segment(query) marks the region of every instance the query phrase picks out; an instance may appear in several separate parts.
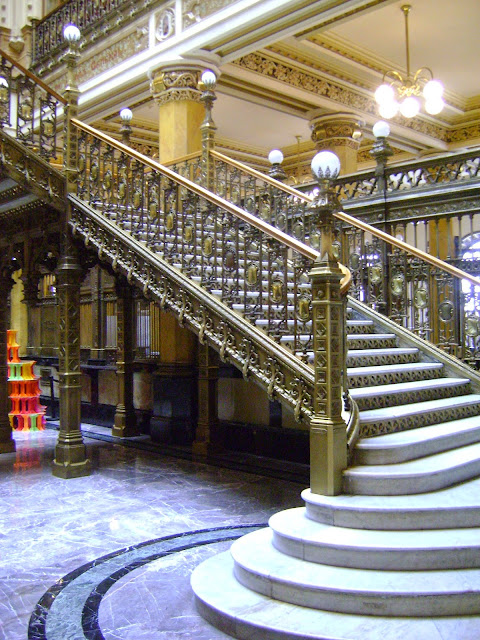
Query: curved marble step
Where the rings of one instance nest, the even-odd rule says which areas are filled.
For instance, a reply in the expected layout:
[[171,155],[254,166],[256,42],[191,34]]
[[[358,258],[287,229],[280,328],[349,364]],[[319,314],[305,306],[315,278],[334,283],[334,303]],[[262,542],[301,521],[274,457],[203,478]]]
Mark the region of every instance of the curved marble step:
[[418,459],[396,464],[354,466],[345,470],[343,475],[344,481],[344,491],[351,494],[370,495],[399,495],[424,493],[438,490],[480,475],[480,442],[464,447]]
[[395,531],[404,530],[445,529],[480,527],[480,478],[476,478],[457,485],[427,494],[395,495],[351,495],[325,496],[312,493],[310,489],[305,489],[302,493],[307,517],[317,522],[355,529],[369,529]]
[[243,536],[232,544],[231,551],[234,562],[234,574],[237,580],[246,587],[264,595],[292,604],[325,610],[364,615],[403,616],[434,616],[467,615],[480,613],[480,569],[435,570],[431,571],[383,571],[347,568],[309,562],[283,554],[272,546],[272,531],[266,528]]
[[264,596],[244,587],[234,578],[232,557],[228,551],[208,559],[195,569],[191,578],[197,608],[202,616],[217,628],[234,637],[243,640],[396,640],[444,640],[448,638],[480,638],[480,616],[468,616],[464,618],[458,616],[424,619],[361,615],[347,615],[284,603]]
[[357,403],[360,411],[388,407],[392,404],[399,405],[432,400],[468,394],[470,390],[470,380],[466,378],[455,378],[443,378],[429,379],[420,381],[399,383],[387,385],[378,385],[350,390],[350,395]]
[[345,528],[316,522],[306,517],[305,506],[276,513],[269,519],[269,526],[273,533],[272,543],[277,550],[285,554],[311,562],[345,567],[384,570],[430,570],[468,568],[480,568],[480,528],[425,530],[420,533],[414,530],[394,531],[358,529]]
[[386,408],[363,411],[359,411],[360,430],[361,436],[374,436],[431,425],[440,421],[461,419],[467,417],[477,415],[480,402],[480,394],[467,394],[454,398],[447,398],[401,405],[394,405]]
[[398,463],[416,459],[449,450],[454,448],[461,447],[480,441],[480,416],[472,416],[467,418],[437,424],[425,427],[374,437],[361,439],[356,443],[354,457],[354,465],[378,465]]

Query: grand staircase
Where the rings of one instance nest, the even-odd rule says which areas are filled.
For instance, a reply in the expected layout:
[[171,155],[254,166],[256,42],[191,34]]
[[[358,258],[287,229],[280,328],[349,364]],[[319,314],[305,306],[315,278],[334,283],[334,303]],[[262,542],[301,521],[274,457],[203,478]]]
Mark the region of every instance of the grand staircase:
[[270,518],[269,527],[247,535],[233,543],[231,550],[203,562],[192,574],[192,585],[200,613],[214,625],[236,638],[251,639],[392,640],[401,637],[407,640],[471,639],[480,637],[480,430],[478,380],[463,375],[453,358],[438,353],[437,358],[415,338],[407,347],[404,332],[351,299],[348,324],[349,332],[348,378],[360,411],[360,437],[354,448],[351,465],[344,471],[344,495],[323,497],[307,489],[301,494],[306,506],[279,512]]
[[[427,343],[352,298],[348,301],[347,374],[351,398],[358,409],[357,433],[350,432],[350,464],[343,474],[344,494],[326,497],[304,490],[305,507],[277,513],[266,528],[247,535],[233,544],[231,551],[212,558],[195,569],[192,584],[199,609],[208,620],[234,637],[261,640],[303,638],[339,640],[480,638],[480,376],[449,355]],[[310,314],[298,313],[312,303],[308,277],[312,256],[299,245],[286,250],[277,236],[253,227],[238,209],[228,208],[217,196],[199,191],[137,154],[128,155],[105,136],[76,121],[80,134],[80,154],[83,158],[77,181],[77,195],[69,194],[69,224],[74,236],[107,265],[168,311],[266,392],[293,410],[301,428],[306,429],[313,412],[313,346]],[[63,177],[42,160],[0,131],[2,175],[28,191],[57,211],[65,207]],[[2,221],[14,214],[7,207]],[[4,194],[13,186],[4,182]]]

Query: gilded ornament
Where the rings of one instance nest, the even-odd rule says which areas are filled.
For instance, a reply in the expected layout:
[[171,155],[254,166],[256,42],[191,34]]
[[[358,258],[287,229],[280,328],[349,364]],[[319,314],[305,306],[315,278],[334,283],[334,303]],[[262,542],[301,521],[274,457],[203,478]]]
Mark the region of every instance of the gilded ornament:
[[94,163],[91,167],[90,173],[90,177],[92,181],[96,181],[98,177],[99,173],[99,169],[98,164]]
[[126,195],[126,186],[124,182],[122,182],[119,184],[118,191],[118,195],[119,199],[123,201],[125,199]]
[[425,287],[420,287],[415,290],[413,300],[414,306],[418,309],[425,309],[428,305],[428,293]]
[[477,337],[480,333],[480,319],[476,316],[467,316],[466,321],[466,327],[465,331],[468,336],[474,338],[472,337]]
[[383,269],[381,264],[376,264],[369,267],[369,278],[371,283],[376,284],[380,283],[382,280]]
[[443,302],[438,306],[438,312],[440,319],[444,322],[449,322],[452,320],[454,313],[454,307],[451,301],[447,300]]
[[55,132],[55,127],[53,121],[50,119],[45,119],[43,122],[43,132],[47,137],[51,137]]
[[310,302],[308,298],[303,297],[299,299],[298,306],[298,316],[302,321],[306,321],[310,319]]
[[247,281],[250,286],[253,286],[257,284],[258,278],[258,273],[259,271],[257,266],[253,264],[249,264],[247,271]]
[[283,294],[283,283],[279,281],[276,281],[272,283],[272,287],[271,292],[273,302],[278,303],[282,302]]
[[250,213],[253,213],[255,210],[255,201],[253,197],[247,197],[245,200],[245,206],[246,210]]
[[165,226],[167,231],[172,231],[174,227],[174,216],[172,212],[170,212],[166,215],[165,220]]
[[112,185],[112,175],[110,171],[107,171],[104,177],[103,185],[105,190],[110,190]]
[[393,295],[398,297],[402,295],[404,291],[404,276],[401,274],[396,274],[392,277],[391,284],[391,290]]
[[235,252],[231,249],[227,249],[224,253],[224,256],[223,263],[226,270],[231,271],[235,268],[236,264],[236,256]]
[[361,259],[359,254],[357,253],[351,253],[349,259],[349,265],[351,269],[355,271],[359,269],[360,267]]
[[136,209],[137,209],[141,206],[142,202],[142,195],[140,191],[139,190],[135,190],[133,197],[133,204]]
[[213,252],[213,240],[211,236],[207,236],[204,240],[203,247],[203,254],[207,257],[211,256]]
[[156,201],[152,201],[149,205],[149,214],[151,219],[157,218],[159,210],[158,208],[158,204]]
[[193,238],[193,227],[191,224],[187,224],[184,228],[184,232],[183,235],[185,242],[190,243],[192,242]]

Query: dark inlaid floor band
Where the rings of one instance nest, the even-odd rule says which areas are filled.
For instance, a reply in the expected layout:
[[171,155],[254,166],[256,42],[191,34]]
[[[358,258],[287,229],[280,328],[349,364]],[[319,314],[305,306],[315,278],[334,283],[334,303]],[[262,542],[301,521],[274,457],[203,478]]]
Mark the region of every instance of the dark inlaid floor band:
[[103,597],[116,582],[132,571],[160,558],[189,549],[201,546],[235,539],[259,528],[267,526],[264,524],[245,525],[211,528],[162,537],[125,548],[99,558],[76,569],[62,578],[45,593],[37,604],[31,616],[28,631],[28,640],[76,640],[105,640],[98,623],[98,612]]

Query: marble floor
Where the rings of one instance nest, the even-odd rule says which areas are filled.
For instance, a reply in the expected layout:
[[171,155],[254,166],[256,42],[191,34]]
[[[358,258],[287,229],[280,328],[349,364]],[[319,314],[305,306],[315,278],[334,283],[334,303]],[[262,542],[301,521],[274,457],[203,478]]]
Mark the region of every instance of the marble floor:
[[303,484],[166,456],[133,447],[94,438],[92,433],[83,432],[94,472],[89,477],[67,480],[53,477],[50,470],[57,434],[56,430],[48,429],[41,432],[15,434],[17,452],[0,456],[0,640],[202,640],[221,640],[229,637],[210,626],[196,612],[189,583],[191,570],[204,559],[229,547],[231,540],[267,522],[269,516],[278,510],[303,504],[300,495]]

